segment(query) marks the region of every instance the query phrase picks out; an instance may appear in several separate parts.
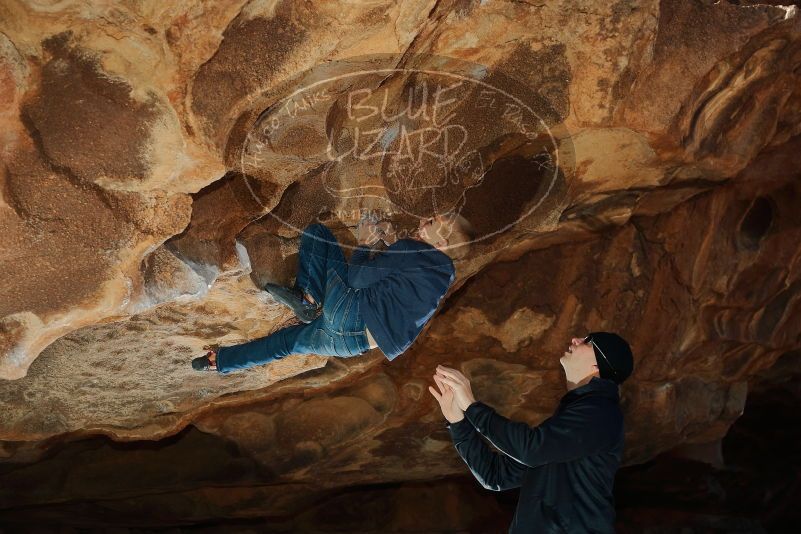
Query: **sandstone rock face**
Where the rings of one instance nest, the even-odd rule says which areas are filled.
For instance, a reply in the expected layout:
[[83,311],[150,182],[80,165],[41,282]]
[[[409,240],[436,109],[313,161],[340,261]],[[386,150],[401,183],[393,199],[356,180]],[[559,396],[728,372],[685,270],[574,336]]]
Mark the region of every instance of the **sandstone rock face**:
[[[795,6],[676,0],[607,3],[578,0],[541,3],[458,0],[311,2],[280,1],[87,3],[6,0],[0,7],[0,273],[0,462],[0,508],[12,510],[73,499],[114,502],[121,516],[133,518],[158,495],[167,502],[152,523],[295,514],[323,495],[370,483],[411,483],[465,473],[426,389],[436,364],[451,363],[473,379],[475,394],[507,416],[537,424],[550,414],[565,390],[558,360],[570,338],[594,330],[619,331],[635,349],[635,373],[622,389],[627,419],[626,463],[637,464],[678,446],[717,442],[745,409],[751,379],[801,347],[801,158],[801,16]],[[471,220],[479,238],[457,265],[457,280],[429,326],[408,352],[390,364],[378,350],[350,360],[303,355],[231,375],[197,374],[188,365],[208,344],[233,344],[263,336],[293,322],[293,317],[260,289],[265,282],[291,283],[295,273],[299,230],[317,219],[329,224],[349,255],[360,211],[383,208],[404,231],[432,213],[456,209]],[[119,443],[166,440],[154,449]],[[119,469],[132,475],[124,485],[111,481]]]

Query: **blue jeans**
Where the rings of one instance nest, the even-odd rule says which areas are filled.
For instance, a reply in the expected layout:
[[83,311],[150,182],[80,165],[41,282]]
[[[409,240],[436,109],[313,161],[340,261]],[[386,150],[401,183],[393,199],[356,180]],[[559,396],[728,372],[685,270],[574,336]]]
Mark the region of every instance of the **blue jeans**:
[[323,306],[322,313],[311,323],[291,326],[250,342],[218,349],[216,363],[218,372],[225,373],[271,362],[292,354],[313,354],[346,357],[355,356],[370,350],[359,305],[358,290],[347,286],[348,265],[336,239],[327,227],[321,224],[312,224],[301,235],[299,255],[299,266],[295,286]]

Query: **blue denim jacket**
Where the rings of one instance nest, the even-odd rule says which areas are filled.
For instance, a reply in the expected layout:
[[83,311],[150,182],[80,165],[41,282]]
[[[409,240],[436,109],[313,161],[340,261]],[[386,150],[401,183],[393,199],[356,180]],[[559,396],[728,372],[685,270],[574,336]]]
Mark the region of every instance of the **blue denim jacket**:
[[425,242],[411,239],[401,239],[371,259],[369,247],[361,246],[354,251],[348,266],[348,285],[358,290],[360,309],[365,323],[379,347],[389,360],[393,360],[410,346],[435,312],[440,302],[455,278],[455,269],[452,261],[447,255]]

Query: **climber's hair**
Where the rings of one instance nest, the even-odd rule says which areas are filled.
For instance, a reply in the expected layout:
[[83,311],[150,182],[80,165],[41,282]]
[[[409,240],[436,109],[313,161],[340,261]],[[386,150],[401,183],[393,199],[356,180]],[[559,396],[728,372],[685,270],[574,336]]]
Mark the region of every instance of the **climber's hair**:
[[448,242],[448,246],[446,253],[453,259],[463,259],[469,251],[473,240],[476,236],[475,230],[471,223],[462,214],[454,214],[449,217],[449,223],[451,226],[451,230],[447,238]]

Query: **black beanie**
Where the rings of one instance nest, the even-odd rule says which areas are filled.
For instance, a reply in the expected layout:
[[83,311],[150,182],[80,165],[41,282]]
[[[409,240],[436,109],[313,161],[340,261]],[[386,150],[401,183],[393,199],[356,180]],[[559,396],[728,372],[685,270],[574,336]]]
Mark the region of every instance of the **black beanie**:
[[[633,357],[631,349],[628,343],[620,336],[614,333],[606,332],[591,332],[593,346],[601,378],[608,379],[620,384],[627,379],[633,370]],[[599,353],[599,349],[603,354]],[[605,360],[603,356],[607,356]]]

